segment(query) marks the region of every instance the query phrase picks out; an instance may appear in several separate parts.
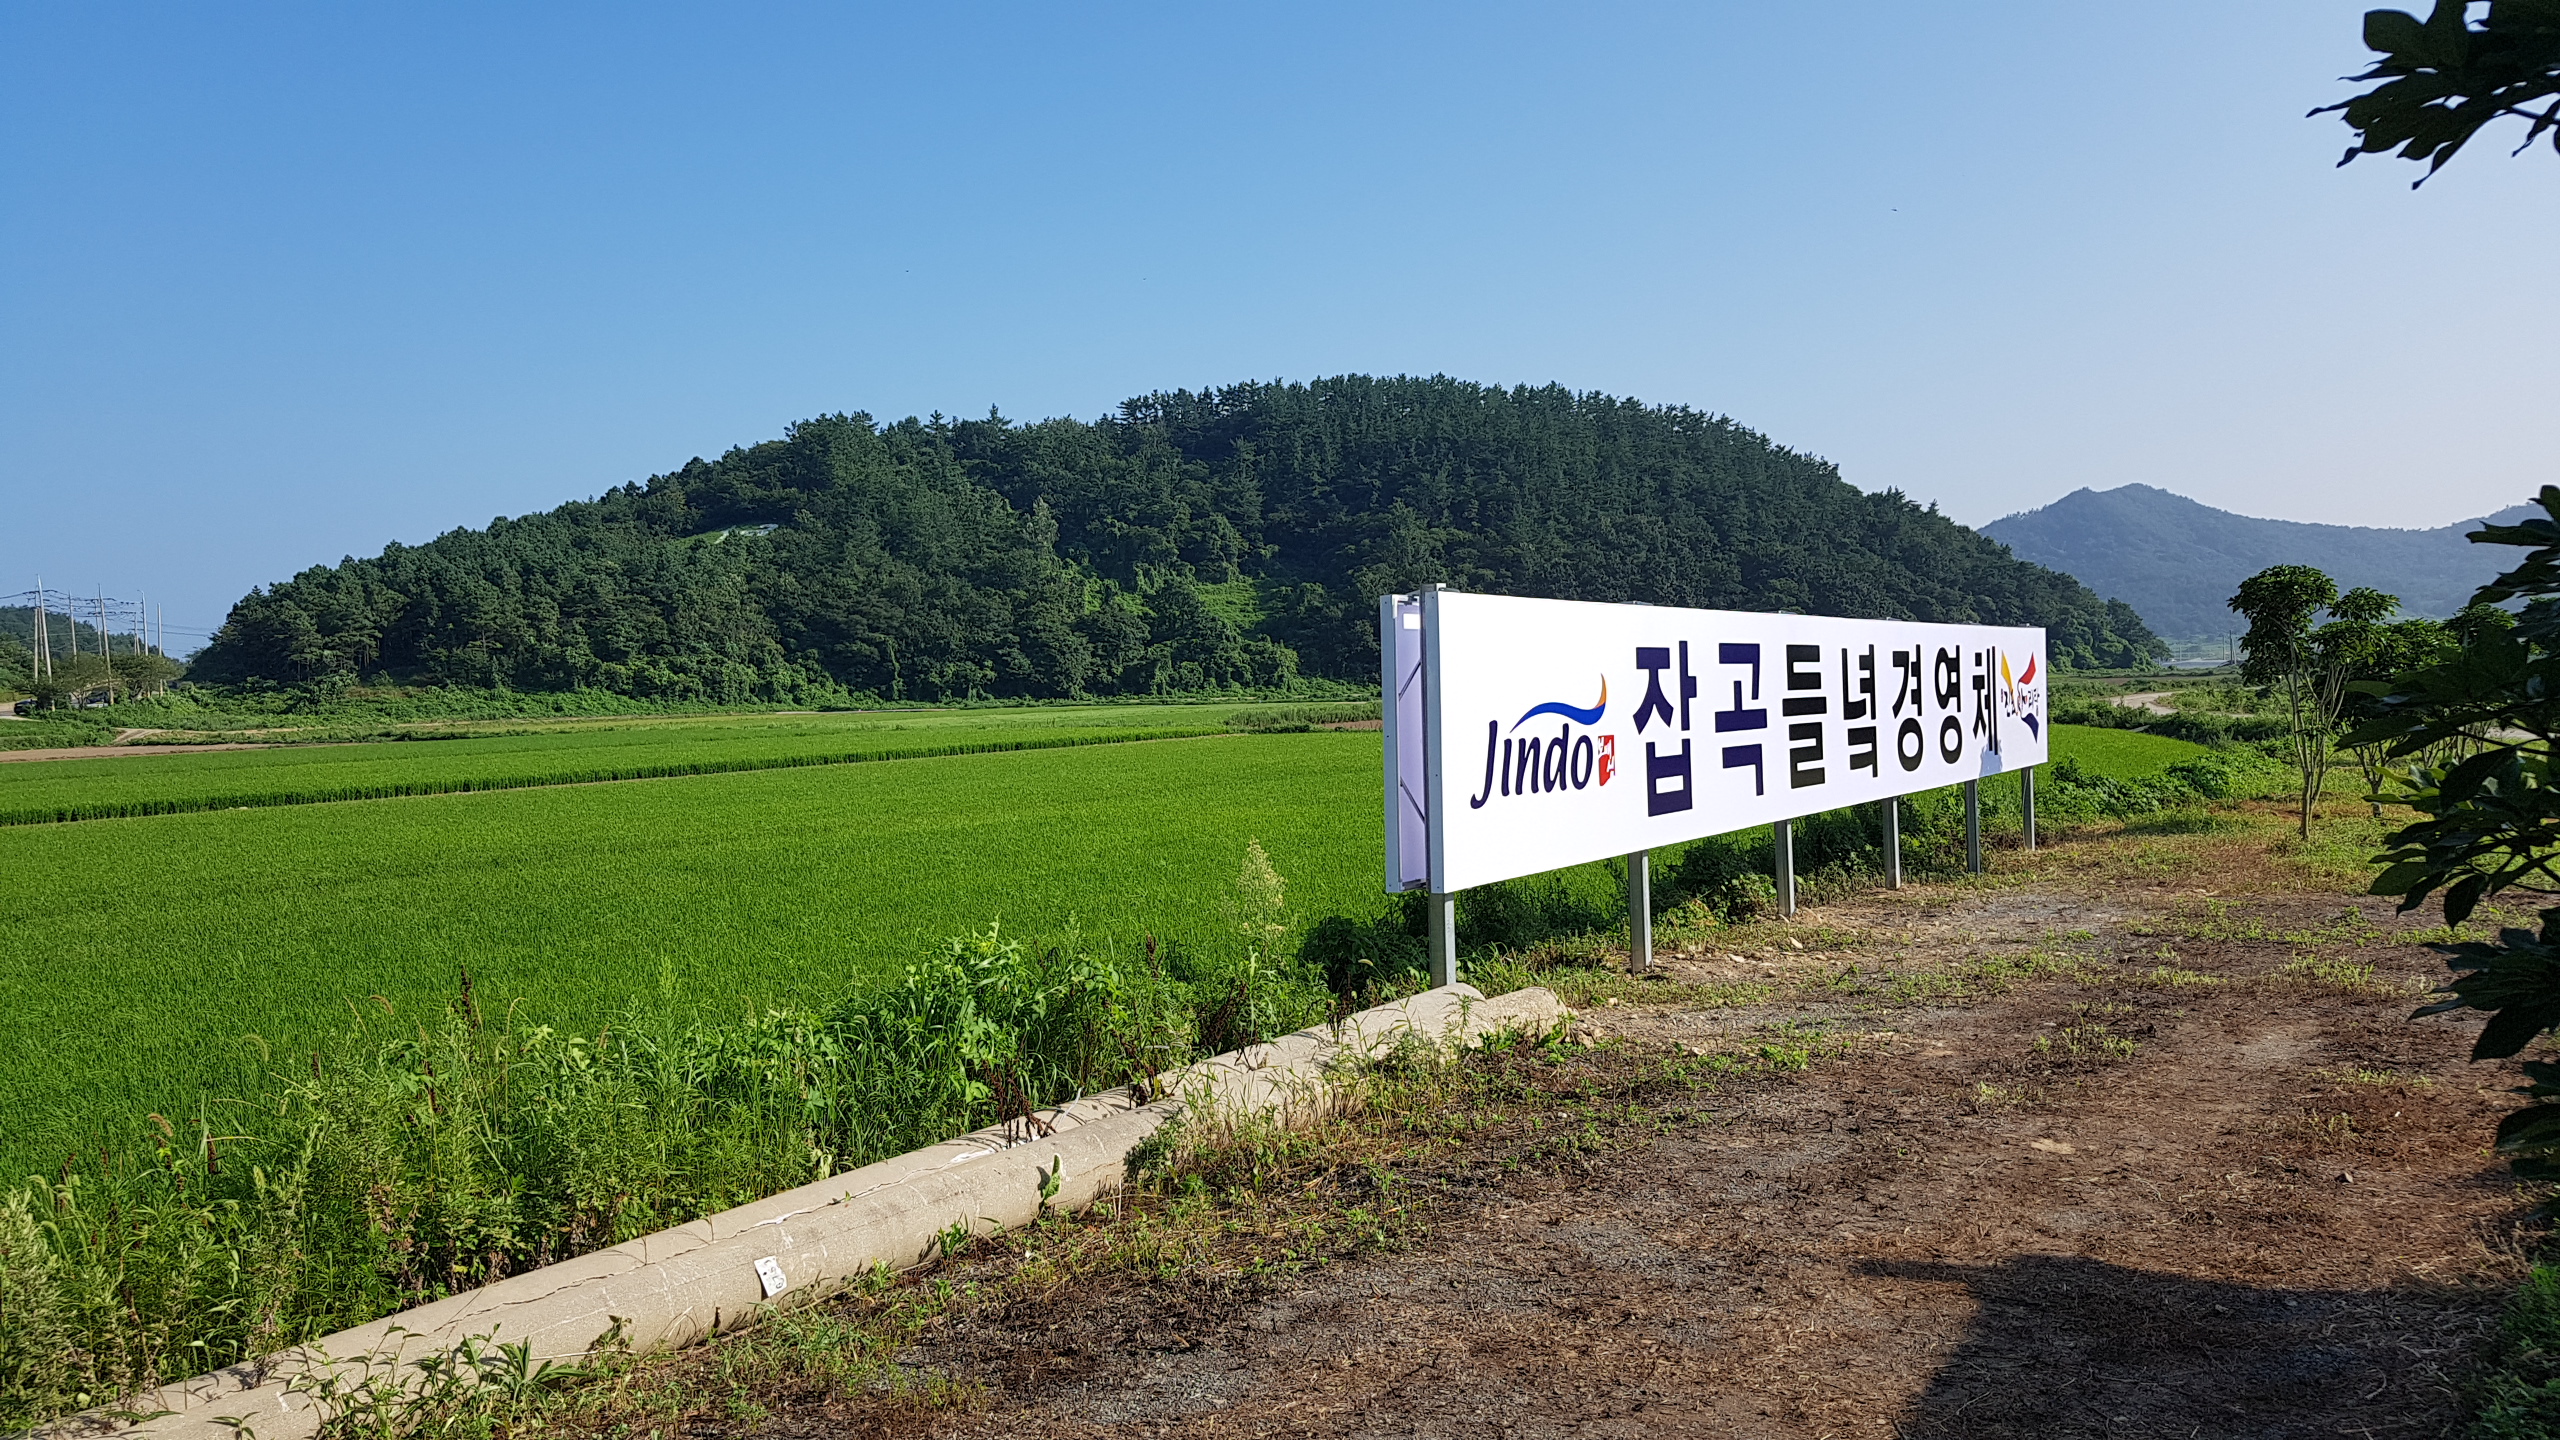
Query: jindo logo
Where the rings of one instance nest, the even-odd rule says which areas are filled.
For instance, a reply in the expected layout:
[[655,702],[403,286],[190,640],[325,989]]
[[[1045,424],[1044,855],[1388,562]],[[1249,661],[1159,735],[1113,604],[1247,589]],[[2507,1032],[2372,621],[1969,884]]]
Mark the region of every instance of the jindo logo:
[[2031,735],[2041,740],[2040,693],[2034,684],[2039,672],[2038,656],[2029,655],[2023,672],[2012,677],[2010,660],[2004,650],[2000,657],[2002,687],[2000,701],[2003,711],[2008,717],[2022,720]]
[[[1607,712],[1608,693],[1605,675],[1600,680],[1599,698],[1587,708],[1559,700],[1539,703],[1524,711],[1505,734],[1499,719],[1487,721],[1487,744],[1481,789],[1469,802],[1471,808],[1483,808],[1492,798],[1552,793],[1607,785],[1617,772],[1616,736],[1593,731]],[[1517,733],[1542,715],[1559,717],[1562,722],[1555,735]]]

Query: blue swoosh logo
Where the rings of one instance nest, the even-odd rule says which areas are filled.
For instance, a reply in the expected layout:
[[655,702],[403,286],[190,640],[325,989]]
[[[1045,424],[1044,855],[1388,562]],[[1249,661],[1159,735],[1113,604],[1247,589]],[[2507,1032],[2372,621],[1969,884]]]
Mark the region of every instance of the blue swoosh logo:
[[1590,708],[1579,708],[1559,701],[1539,704],[1526,711],[1513,726],[1515,730],[1532,719],[1547,714],[1560,715],[1582,725],[1596,725],[1605,711],[1607,699],[1605,675],[1602,679],[1599,700]]

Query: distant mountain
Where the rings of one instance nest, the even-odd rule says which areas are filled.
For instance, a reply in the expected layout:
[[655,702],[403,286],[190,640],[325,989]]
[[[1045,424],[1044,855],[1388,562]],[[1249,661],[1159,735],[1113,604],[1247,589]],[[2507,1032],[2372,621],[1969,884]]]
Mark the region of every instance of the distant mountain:
[[[2178,640],[2221,636],[2243,628],[2226,604],[2244,578],[2277,563],[2309,564],[2324,570],[2344,588],[2367,586],[2398,596],[2408,614],[2442,618],[2459,610],[2478,586],[2512,565],[2520,553],[2506,547],[2475,546],[2463,537],[2482,523],[2480,518],[2422,531],[2258,519],[2221,510],[2149,485],[2130,484],[2104,492],[2082,488],[2041,509],[2014,514],[1982,527],[1981,533],[2008,546],[2018,558],[2072,575],[2102,596],[2130,604],[2156,633]],[[2542,513],[2536,507],[2519,504],[2485,519],[2505,524]]]

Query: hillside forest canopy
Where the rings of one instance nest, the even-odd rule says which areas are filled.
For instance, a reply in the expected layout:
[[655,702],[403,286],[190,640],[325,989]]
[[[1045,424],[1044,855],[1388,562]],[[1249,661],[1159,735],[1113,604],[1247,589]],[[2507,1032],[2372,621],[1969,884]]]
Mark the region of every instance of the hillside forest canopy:
[[2047,627],[2057,663],[2120,668],[2166,653],[2138,615],[1894,492],[1863,493],[1826,461],[1787,449],[1721,416],[1554,387],[1502,389],[1447,379],[1346,377],[1150,394],[1097,421],[820,416],[768,441],[545,512],[311,570],[242,598],[192,669],[194,679],[230,684],[454,684],[737,703],[1111,696],[1374,683],[1376,597],[1434,581],[1477,592]]

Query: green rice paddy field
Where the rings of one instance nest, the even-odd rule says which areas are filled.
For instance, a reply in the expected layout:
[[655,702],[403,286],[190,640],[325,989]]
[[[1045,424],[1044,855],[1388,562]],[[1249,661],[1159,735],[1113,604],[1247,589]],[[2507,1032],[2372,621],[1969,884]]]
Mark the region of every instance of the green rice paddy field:
[[181,757],[128,750],[111,757],[0,763],[0,825],[49,822],[713,773],[932,755],[1043,748],[1223,732],[1232,716],[1289,707],[1191,704],[1041,708],[1013,711],[867,712],[656,717],[432,727],[437,738],[202,752]]
[[2071,760],[2089,775],[2128,780],[2157,773],[2170,765],[2211,753],[2207,747],[2187,741],[2135,731],[2068,725],[2054,726],[2053,760]]
[[[0,872],[13,878],[0,946],[0,1175],[55,1168],[68,1145],[254,1088],[260,1075],[329,1040],[361,1005],[434,1015],[467,966],[484,1008],[517,1002],[528,1021],[591,1029],[634,1007],[675,1019],[819,998],[883,977],[945,937],[996,920],[1031,939],[1077,932],[1095,946],[1134,947],[1142,936],[1213,946],[1246,842],[1259,839],[1286,880],[1295,919],[1379,910],[1381,777],[1374,731],[1187,738],[457,793],[0,827]],[[705,757],[845,750],[848,730],[821,726],[742,740],[734,724],[597,728],[549,750],[513,739],[0,765],[0,811],[31,790],[58,797],[87,784],[128,797],[233,794],[249,783],[362,785],[440,765],[444,776],[532,775],[526,757],[594,760],[675,767]],[[1064,735],[1103,741],[1165,727],[1121,706],[1097,711],[979,712],[863,732],[863,745],[986,743]],[[2098,773],[2145,774],[2201,748],[2157,737],[2062,727],[2056,749]]]

